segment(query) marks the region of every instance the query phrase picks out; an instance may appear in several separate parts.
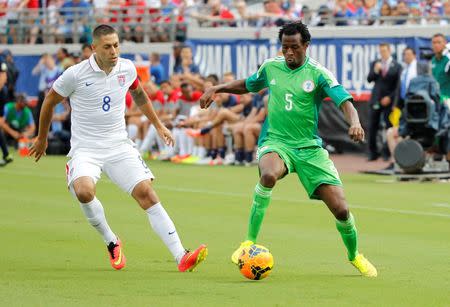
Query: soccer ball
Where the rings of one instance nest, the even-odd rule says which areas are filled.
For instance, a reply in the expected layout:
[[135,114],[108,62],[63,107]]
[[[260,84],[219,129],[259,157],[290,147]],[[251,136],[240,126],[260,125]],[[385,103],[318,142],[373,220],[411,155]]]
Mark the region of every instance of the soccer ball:
[[252,245],[244,248],[238,260],[239,269],[242,275],[249,279],[256,280],[264,279],[269,275],[272,270],[274,262],[273,257],[269,250],[265,247],[257,244]]

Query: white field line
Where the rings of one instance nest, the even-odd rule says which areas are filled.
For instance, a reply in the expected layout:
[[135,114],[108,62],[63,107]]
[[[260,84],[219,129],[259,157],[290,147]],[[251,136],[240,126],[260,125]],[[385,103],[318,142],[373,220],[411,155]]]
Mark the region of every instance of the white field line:
[[[244,198],[250,201],[251,195],[250,193],[240,193],[219,191],[215,191],[207,189],[189,188],[180,188],[172,186],[162,185],[156,185],[154,188],[168,191],[200,194],[204,194],[226,196]],[[402,214],[406,215],[427,216],[450,218],[450,214],[433,212],[409,210],[398,209],[377,207],[370,207],[354,204],[350,204],[351,208],[380,212],[386,212]],[[44,178],[49,178],[65,180],[64,174],[58,176],[33,172],[14,171],[5,169],[0,169],[0,184],[2,178],[1,174],[21,175]],[[308,200],[300,200],[291,198],[277,197],[272,197],[273,200],[307,204],[312,202]],[[432,206],[438,207],[443,207],[443,205],[450,205],[446,204],[433,204]],[[111,185],[113,183],[109,180],[103,180]]]

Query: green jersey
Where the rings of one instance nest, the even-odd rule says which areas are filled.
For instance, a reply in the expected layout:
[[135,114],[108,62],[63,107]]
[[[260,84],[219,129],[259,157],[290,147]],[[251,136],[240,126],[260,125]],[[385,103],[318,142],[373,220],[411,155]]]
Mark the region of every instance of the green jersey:
[[440,86],[440,94],[442,99],[446,99],[450,98],[450,54],[448,53],[443,55],[438,61],[436,57],[432,57],[432,74]]
[[27,127],[29,125],[33,124],[34,122],[31,110],[27,107],[20,111],[17,111],[14,102],[10,102],[5,105],[4,110],[4,116],[6,121],[14,130],[21,131]]
[[312,59],[307,57],[304,64],[295,70],[290,69],[286,63],[284,57],[275,57],[265,61],[256,73],[246,79],[246,88],[251,92],[257,92],[264,88],[269,88],[270,92],[268,106],[268,124],[267,139],[279,142],[293,148],[300,148],[323,145],[321,139],[318,135],[318,121],[321,104],[325,97],[330,97],[337,106],[348,100],[352,100],[352,96],[339,84],[331,72]]

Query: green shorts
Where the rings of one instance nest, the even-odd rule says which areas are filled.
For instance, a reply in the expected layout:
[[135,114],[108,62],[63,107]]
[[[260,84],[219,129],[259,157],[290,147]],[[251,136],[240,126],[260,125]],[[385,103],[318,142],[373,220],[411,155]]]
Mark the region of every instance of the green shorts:
[[318,146],[298,149],[296,148],[290,148],[278,142],[267,140],[262,143],[257,152],[257,158],[258,160],[264,155],[271,152],[276,152],[284,162],[288,170],[288,173],[296,172],[299,179],[311,199],[320,199],[318,195],[315,192],[318,187],[323,184],[342,186],[342,184],[337,171],[326,150]]

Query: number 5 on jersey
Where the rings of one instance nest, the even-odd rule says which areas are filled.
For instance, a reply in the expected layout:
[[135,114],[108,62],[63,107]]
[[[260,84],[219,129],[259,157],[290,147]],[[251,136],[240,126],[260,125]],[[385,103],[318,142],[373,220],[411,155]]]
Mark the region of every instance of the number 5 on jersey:
[[111,98],[108,96],[104,96],[103,99],[103,103],[102,107],[103,111],[107,112],[108,110],[109,112],[111,105],[110,107]]
[[285,101],[286,103],[285,108],[287,111],[291,111],[293,106],[293,103],[292,98],[293,94],[287,93],[285,95]]

